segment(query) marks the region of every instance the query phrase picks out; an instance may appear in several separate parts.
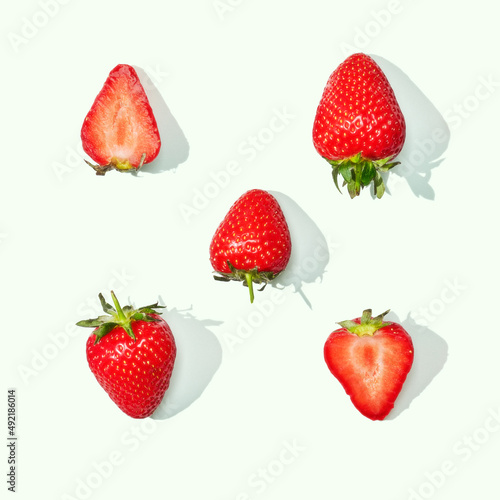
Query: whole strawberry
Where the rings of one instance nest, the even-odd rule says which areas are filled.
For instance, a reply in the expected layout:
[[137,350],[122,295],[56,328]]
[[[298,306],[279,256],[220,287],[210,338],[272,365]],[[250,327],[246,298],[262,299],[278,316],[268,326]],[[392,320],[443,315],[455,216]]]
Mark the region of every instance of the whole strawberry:
[[145,418],[151,415],[160,404],[169,385],[176,355],[176,344],[168,324],[161,318],[156,310],[161,307],[155,304],[137,309],[127,306],[121,307],[114,293],[111,293],[115,308],[106,302],[102,294],[98,295],[106,315],[97,318],[78,322],[78,326],[95,328],[87,341],[86,350],[89,367],[99,383],[121,410],[132,418]]
[[137,171],[142,165],[152,162],[158,155],[161,143],[156,121],[147,96],[136,72],[132,66],[124,64],[119,64],[112,70],[95,100],[84,121],[81,131],[81,137],[84,150],[98,165],[87,162],[99,175],[104,175],[108,170],[113,169],[120,171]]
[[324,347],[324,358],[329,369],[342,385],[356,408],[365,416],[373,420],[383,420],[393,408],[395,403],[413,363],[414,355],[412,339],[402,326],[394,322],[384,321],[384,317],[389,311],[373,318],[369,309],[364,311],[362,317],[338,323],[341,327],[329,335]]
[[385,185],[380,172],[386,172],[400,162],[391,162],[400,152],[404,144],[406,133],[405,120],[392,88],[382,70],[371,57],[361,53],[357,53],[347,58],[329,77],[317,110],[313,128],[313,142],[317,152],[332,165],[334,182],[339,190],[337,176],[341,175],[351,197],[359,195],[361,189],[374,183],[374,191],[377,197],[381,198],[385,191]]
[[214,234],[210,246],[210,260],[214,270],[220,274],[213,277],[217,280],[224,281],[236,280],[241,282],[250,289],[250,302],[254,301],[253,283],[267,284],[278,276],[287,266],[291,253],[291,239],[289,229],[283,213],[275,197],[263,190],[254,189],[245,193],[234,203]]

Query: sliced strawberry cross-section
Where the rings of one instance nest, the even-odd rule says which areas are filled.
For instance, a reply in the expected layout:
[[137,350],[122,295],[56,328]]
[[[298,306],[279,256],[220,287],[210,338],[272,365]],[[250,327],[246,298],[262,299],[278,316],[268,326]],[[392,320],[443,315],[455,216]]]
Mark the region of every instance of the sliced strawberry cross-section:
[[356,408],[365,416],[373,420],[383,420],[391,411],[412,366],[414,355],[412,339],[400,324],[383,320],[388,311],[374,318],[371,315],[371,310],[367,309],[360,318],[338,323],[342,328],[331,333],[324,346],[324,358],[329,369],[342,385]]
[[157,157],[161,144],[157,123],[143,87],[135,70],[132,66],[120,64],[112,70],[95,100],[83,123],[81,134],[83,149],[98,165],[87,162],[95,170],[98,175],[103,175],[112,168],[121,171],[136,171],[143,165],[152,161]]

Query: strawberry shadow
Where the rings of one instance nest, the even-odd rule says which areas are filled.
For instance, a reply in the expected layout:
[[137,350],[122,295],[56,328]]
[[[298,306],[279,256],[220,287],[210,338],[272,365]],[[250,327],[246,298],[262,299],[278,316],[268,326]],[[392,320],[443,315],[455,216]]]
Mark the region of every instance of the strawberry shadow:
[[169,387],[161,403],[150,418],[157,420],[164,420],[174,416],[188,407],[201,396],[221,364],[222,358],[222,348],[217,338],[207,327],[220,324],[220,322],[209,320],[199,320],[194,317],[189,310],[166,309],[163,316],[169,325],[175,338],[177,349],[177,354]]
[[176,169],[178,166],[186,161],[189,155],[189,144],[177,121],[172,114],[159,91],[146,72],[140,67],[134,66],[148,97],[152,109],[157,122],[159,132],[161,141],[161,148],[159,154],[153,162],[145,165],[137,172],[133,175],[139,175],[142,173],[154,174]]
[[450,139],[450,130],[445,120],[438,110],[419,88],[397,66],[378,56],[371,55],[386,75],[393,88],[406,121],[406,139],[402,150],[395,160],[401,162],[388,173],[383,175],[388,194],[400,182],[405,180],[416,196],[431,200],[435,199],[435,193],[430,183],[432,172],[443,160],[442,156],[447,149]]
[[329,246],[324,236],[314,221],[300,208],[298,204],[289,197],[279,192],[270,191],[280,205],[287,221],[290,230],[292,245],[291,257],[286,268],[273,282],[273,286],[280,286],[284,287],[293,285],[295,292],[300,294],[308,307],[312,309],[312,305],[302,289],[304,283],[312,283],[321,280],[330,257]]
[[401,322],[392,312],[387,315],[387,319],[401,324],[411,337],[414,345],[414,359],[413,364],[401,391],[396,401],[393,409],[385,420],[392,420],[398,417],[401,413],[409,408],[414,399],[418,397],[439,373],[443,368],[447,360],[448,352],[448,346],[445,340],[427,327],[418,324],[408,315],[406,319]]

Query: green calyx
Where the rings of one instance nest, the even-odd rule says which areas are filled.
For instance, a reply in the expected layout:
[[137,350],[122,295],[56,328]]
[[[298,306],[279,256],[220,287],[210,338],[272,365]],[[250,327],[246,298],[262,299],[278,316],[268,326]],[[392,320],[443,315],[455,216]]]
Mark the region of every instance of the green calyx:
[[95,343],[99,342],[105,335],[109,333],[116,327],[122,327],[133,340],[136,339],[131,326],[133,321],[157,322],[160,320],[150,315],[155,314],[162,314],[155,309],[165,308],[157,303],[137,309],[134,309],[129,305],[121,307],[113,291],[110,291],[115,308],[107,303],[101,293],[98,295],[103,309],[106,314],[93,319],[79,321],[75,324],[82,327],[97,328],[94,332],[96,336]]
[[389,324],[388,322],[384,322],[384,316],[388,314],[391,310],[388,310],[381,314],[375,317],[372,317],[372,309],[365,309],[361,317],[359,323],[352,320],[343,321],[338,323],[341,326],[351,332],[361,337],[364,336],[371,336],[379,329]]
[[347,185],[348,192],[351,198],[359,195],[362,188],[367,187],[373,182],[374,186],[374,193],[379,200],[383,195],[385,191],[385,185],[381,173],[386,172],[401,162],[389,162],[389,158],[378,160],[371,160],[364,158],[359,153],[351,157],[340,160],[329,160],[325,158],[332,167],[332,176],[337,189],[341,192],[338,182],[338,176],[341,175],[343,179],[343,186]]
[[136,168],[127,160],[123,161],[113,157],[108,165],[99,165],[93,164],[86,160],[84,160],[87,164],[95,170],[96,174],[102,176],[106,174],[110,170],[117,170],[121,172],[134,171],[138,171],[143,165],[146,157],[146,153],[143,153],[139,164]]
[[220,281],[239,281],[249,288],[250,298],[250,302],[253,303],[254,299],[254,295],[253,284],[265,284],[258,291],[262,291],[268,283],[277,277],[280,273],[266,272],[259,272],[257,267],[249,270],[244,270],[236,269],[228,260],[227,264],[232,273],[219,273],[218,275],[214,275],[214,279]]

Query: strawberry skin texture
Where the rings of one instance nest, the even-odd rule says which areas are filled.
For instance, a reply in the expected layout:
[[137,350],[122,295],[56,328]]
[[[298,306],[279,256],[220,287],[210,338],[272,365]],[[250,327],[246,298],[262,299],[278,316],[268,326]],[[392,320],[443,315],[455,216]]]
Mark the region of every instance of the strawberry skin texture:
[[[336,377],[350,397],[353,404],[361,414],[372,420],[383,420],[391,411],[413,364],[414,354],[412,339],[402,326],[393,322],[386,322],[372,334],[360,336],[346,328],[337,329],[329,335],[324,347],[324,359],[331,373]],[[352,321],[358,325],[362,322],[360,317]]]
[[157,156],[160,150],[161,144],[157,123],[143,87],[135,70],[131,65],[119,64],[110,73],[86,117],[81,130],[81,136],[83,149],[97,164],[96,172],[102,175],[111,168],[123,171],[130,170],[136,170],[144,164],[152,162]]
[[217,229],[210,246],[210,260],[215,271],[222,273],[231,273],[227,260],[236,268],[243,270],[249,270],[256,268],[260,271],[278,273],[285,269],[291,254],[291,240],[288,226],[283,213],[276,199],[266,191],[256,189],[248,191],[233,204],[228,213]]
[[323,92],[316,114],[313,127],[313,142],[317,151],[332,167],[332,176],[337,189],[340,190],[337,178],[342,177],[351,198],[358,196],[362,188],[366,187],[373,183],[374,194],[380,199],[386,190],[382,174],[400,163],[392,160],[402,151],[406,135],[406,125],[403,114],[396,99],[393,89],[381,69],[372,58],[364,54],[358,53],[347,58],[330,76]]
[[141,419],[150,416],[160,404],[169,385],[176,355],[176,344],[169,325],[160,316],[151,314],[158,321],[131,321],[131,327],[136,339],[132,339],[122,327],[118,326],[103,337],[96,344],[96,337],[93,332],[87,340],[86,349],[87,358],[90,369],[99,383],[119,408],[130,417]]
[[291,237],[286,219],[276,198],[266,191],[259,189],[254,189],[245,193],[233,204],[225,217],[218,227],[212,239],[210,246],[210,261],[214,270],[222,276],[214,278],[224,281],[235,280],[244,282],[250,289],[250,297],[253,302],[252,283],[267,283],[273,279],[286,268],[291,254]]
[[313,129],[313,142],[319,154],[329,160],[340,160],[352,157],[360,153],[363,158],[372,160],[391,159],[399,154],[404,144],[406,129],[405,120],[392,88],[385,75],[375,61],[369,56],[360,53],[349,56],[332,74],[328,80],[318,107]]

